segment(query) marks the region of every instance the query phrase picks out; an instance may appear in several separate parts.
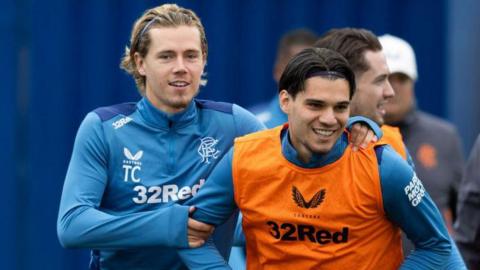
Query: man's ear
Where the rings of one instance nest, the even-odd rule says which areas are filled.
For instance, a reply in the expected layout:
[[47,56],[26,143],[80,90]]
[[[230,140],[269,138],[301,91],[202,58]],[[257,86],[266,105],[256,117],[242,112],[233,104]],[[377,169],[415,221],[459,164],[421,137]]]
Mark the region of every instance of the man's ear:
[[282,111],[286,114],[288,114],[290,109],[291,104],[293,101],[291,95],[284,89],[282,90],[281,90],[278,97],[279,99],[279,104]]
[[146,76],[145,70],[144,67],[144,60],[142,56],[137,52],[135,52],[134,55],[134,59],[136,66],[136,68],[140,75],[145,76]]

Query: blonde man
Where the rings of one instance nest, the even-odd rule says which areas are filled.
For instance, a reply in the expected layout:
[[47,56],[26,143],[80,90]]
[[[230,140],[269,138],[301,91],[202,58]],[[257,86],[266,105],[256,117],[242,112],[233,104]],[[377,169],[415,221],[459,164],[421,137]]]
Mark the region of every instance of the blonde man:
[[[97,109],[87,115],[79,129],[65,181],[60,207],[57,229],[61,244],[66,247],[85,248],[93,249],[90,269],[186,269],[173,247],[188,247],[188,241],[178,230],[185,222],[190,208],[182,205],[192,197],[205,182],[213,168],[233,144],[234,138],[264,128],[253,115],[237,105],[195,99],[203,80],[202,76],[206,62],[208,50],[205,32],[200,20],[193,11],[173,5],[167,4],[146,11],[134,24],[130,41],[120,66],[133,76],[143,99],[134,103],[125,103]],[[217,245],[227,259],[236,218],[235,213],[229,222],[217,230]],[[210,226],[200,227],[198,233],[209,232]],[[201,245],[204,241],[197,241],[196,246]]]

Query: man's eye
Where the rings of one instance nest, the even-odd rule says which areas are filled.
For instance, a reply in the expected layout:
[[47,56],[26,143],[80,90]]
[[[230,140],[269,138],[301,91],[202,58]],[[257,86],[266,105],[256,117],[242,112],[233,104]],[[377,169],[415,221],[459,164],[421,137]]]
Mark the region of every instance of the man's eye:
[[309,103],[311,104],[307,104],[307,106],[313,109],[317,109],[322,108],[322,104],[314,103]]
[[159,55],[159,57],[158,58],[163,60],[167,60],[172,58],[172,56],[167,54],[162,54],[164,55]]
[[384,77],[380,78],[374,81],[374,84],[378,85],[382,85],[386,83],[387,83],[388,79],[387,77]]

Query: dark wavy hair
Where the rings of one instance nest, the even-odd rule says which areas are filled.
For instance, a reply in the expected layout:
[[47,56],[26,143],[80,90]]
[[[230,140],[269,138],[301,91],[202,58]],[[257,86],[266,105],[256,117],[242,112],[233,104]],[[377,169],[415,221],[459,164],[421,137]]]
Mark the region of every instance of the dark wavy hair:
[[305,81],[310,77],[315,76],[319,76],[334,80],[337,79],[344,79],[348,81],[349,87],[350,99],[351,99],[356,89],[355,76],[347,60],[340,54],[332,50],[324,48],[307,48],[292,58],[283,72],[279,82],[279,91],[286,90],[294,99],[298,93],[305,90]]
[[377,52],[382,50],[382,47],[378,39],[375,34],[368,30],[359,28],[342,28],[340,29],[332,29],[320,37],[320,39],[315,43],[314,47],[323,48],[327,48],[338,52],[346,58],[355,74],[358,76],[370,68],[364,57],[364,53],[367,51]]

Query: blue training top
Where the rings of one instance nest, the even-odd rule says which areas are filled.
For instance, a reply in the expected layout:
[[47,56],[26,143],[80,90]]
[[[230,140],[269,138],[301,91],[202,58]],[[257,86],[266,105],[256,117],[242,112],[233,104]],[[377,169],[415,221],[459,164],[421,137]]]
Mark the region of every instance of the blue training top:
[[[263,129],[263,125],[250,113],[237,105],[210,101],[195,100],[182,112],[171,115],[158,110],[145,98],[136,103],[127,103],[97,109],[86,116],[78,131],[62,194],[57,225],[57,230],[60,242],[65,247],[92,248],[91,269],[187,269],[178,256],[176,248],[188,247],[187,237],[178,228],[186,226],[188,206],[183,206],[203,185],[214,167],[229,150],[235,137]],[[236,217],[235,213],[226,224],[216,230],[214,240],[224,258],[228,258]]]

